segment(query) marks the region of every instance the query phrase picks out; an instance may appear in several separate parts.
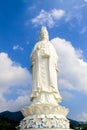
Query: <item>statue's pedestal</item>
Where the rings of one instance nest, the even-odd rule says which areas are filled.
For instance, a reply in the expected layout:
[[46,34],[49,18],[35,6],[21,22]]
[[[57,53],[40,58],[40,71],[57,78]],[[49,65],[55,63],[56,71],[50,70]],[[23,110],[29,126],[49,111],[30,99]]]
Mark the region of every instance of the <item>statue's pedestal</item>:
[[26,130],[30,129],[28,130],[32,129],[30,130],[36,129],[36,130],[40,129],[47,130],[49,129],[56,130],[54,129],[63,130],[61,129],[65,130],[69,130],[70,126],[69,128],[69,121],[66,117],[67,113],[68,113],[68,109],[66,109],[66,108],[59,105],[49,104],[32,104],[32,105],[22,110],[22,112],[25,117],[21,122],[20,124],[20,128],[22,128],[19,130]]

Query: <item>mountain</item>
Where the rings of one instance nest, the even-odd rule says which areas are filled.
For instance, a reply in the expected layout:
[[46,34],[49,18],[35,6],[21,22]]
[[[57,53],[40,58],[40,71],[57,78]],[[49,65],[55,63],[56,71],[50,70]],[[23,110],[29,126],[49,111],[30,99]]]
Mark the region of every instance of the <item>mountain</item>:
[[81,122],[77,121],[71,119],[67,119],[70,121],[70,128],[74,129],[75,128],[79,128],[80,127],[80,123]]
[[[18,130],[18,127],[20,122],[24,117],[20,111],[14,112],[5,111],[5,112],[0,113],[0,130]],[[87,123],[83,122],[79,122],[71,119],[69,119],[70,123],[70,128],[71,128],[75,130],[79,130],[79,129],[83,130],[87,130]]]
[[20,111],[14,112],[5,111],[5,112],[0,113],[0,116],[4,117],[11,120],[20,122],[24,117]]

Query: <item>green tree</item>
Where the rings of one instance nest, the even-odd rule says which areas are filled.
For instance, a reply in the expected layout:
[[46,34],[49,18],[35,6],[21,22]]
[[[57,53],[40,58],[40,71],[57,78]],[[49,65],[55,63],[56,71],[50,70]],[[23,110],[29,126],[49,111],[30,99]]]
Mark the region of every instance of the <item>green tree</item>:
[[82,126],[82,130],[87,130],[87,124],[83,124]]

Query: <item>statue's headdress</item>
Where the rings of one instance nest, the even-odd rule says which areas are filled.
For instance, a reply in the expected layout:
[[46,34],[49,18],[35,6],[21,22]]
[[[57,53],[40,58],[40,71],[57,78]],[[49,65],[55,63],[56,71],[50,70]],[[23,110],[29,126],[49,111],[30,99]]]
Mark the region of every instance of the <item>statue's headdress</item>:
[[39,36],[39,39],[42,40],[49,40],[49,37],[48,32],[45,26],[42,26]]

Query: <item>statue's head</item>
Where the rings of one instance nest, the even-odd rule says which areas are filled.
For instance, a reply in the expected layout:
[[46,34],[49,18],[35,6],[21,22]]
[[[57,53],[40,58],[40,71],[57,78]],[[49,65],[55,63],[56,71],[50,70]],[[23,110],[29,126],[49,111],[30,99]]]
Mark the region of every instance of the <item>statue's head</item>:
[[49,37],[48,32],[45,26],[42,26],[39,36],[40,41],[45,40],[49,40]]

